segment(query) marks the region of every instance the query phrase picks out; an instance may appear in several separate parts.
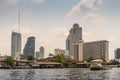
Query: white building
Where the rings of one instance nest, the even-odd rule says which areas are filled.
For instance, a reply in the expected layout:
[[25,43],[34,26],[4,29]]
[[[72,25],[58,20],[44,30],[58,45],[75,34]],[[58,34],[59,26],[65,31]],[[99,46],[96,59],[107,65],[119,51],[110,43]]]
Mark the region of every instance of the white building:
[[66,55],[65,54],[65,50],[61,49],[57,48],[59,49],[55,49],[54,51],[55,55],[60,54]]
[[44,47],[42,47],[44,46],[40,47],[40,58],[43,59],[44,59]]
[[12,31],[11,42],[11,55],[15,60],[15,56],[18,54],[21,54],[21,33],[13,32]]

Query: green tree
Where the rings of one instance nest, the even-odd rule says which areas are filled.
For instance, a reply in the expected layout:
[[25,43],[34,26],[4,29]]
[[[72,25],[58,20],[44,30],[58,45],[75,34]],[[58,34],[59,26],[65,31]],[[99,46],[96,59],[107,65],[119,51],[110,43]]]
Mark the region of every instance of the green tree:
[[14,59],[10,56],[6,56],[5,61],[4,59],[4,63],[8,66],[12,67],[14,62]]
[[89,57],[87,60],[87,62],[90,62],[95,59],[93,57]]
[[56,62],[62,63],[63,61],[63,57],[64,59],[63,55],[59,54],[58,53],[55,57]]
[[64,66],[67,66],[67,60],[66,62],[63,54],[57,54],[55,57],[56,62],[62,63]]
[[28,61],[30,61],[34,60],[34,57],[31,55],[27,55],[26,57]]
[[111,60],[111,65],[116,65],[120,64],[119,62],[115,60]]

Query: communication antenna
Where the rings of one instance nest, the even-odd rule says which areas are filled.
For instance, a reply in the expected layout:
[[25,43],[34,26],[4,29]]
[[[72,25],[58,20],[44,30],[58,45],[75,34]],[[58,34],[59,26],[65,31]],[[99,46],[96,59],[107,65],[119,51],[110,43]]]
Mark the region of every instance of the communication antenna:
[[20,13],[20,9],[19,8],[18,17],[18,21],[19,33],[20,31],[20,25],[21,27],[20,23],[21,25],[20,20],[20,15],[21,17]]

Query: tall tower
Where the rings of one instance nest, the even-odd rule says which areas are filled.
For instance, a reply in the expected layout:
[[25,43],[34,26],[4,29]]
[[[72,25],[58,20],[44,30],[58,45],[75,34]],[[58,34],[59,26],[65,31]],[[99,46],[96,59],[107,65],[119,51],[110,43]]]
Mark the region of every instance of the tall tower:
[[18,54],[21,54],[21,33],[13,32],[12,31],[11,42],[11,55],[15,60],[15,56]]
[[18,18],[18,25],[19,29],[18,27],[19,31],[20,32],[16,32],[12,31],[11,42],[11,55],[15,60],[16,58],[16,56],[20,54],[21,54],[21,42],[22,38],[21,40],[20,26],[20,11],[19,9]]
[[29,37],[23,51],[23,58],[25,59],[27,55],[32,55],[34,58],[35,54],[35,37],[31,36],[33,37]]
[[73,27],[70,31],[68,36],[66,40],[66,49],[70,56],[75,59],[77,57],[74,57],[78,54],[75,52],[78,52],[74,50],[76,50],[75,46],[76,47],[75,45],[79,43],[80,40],[81,42],[82,38],[82,28],[80,27],[79,26],[76,22],[73,26]]
[[43,59],[44,57],[44,47],[42,47],[44,46],[40,47],[40,58]]

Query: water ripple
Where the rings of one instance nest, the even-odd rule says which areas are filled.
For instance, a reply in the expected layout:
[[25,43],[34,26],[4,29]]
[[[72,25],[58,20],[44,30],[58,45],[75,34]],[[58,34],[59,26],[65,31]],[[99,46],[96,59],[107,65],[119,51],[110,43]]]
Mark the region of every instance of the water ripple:
[[110,70],[93,71],[92,71],[88,69],[80,68],[69,68],[67,69],[22,69],[2,70],[1,68],[0,73],[0,80],[120,80],[120,68],[114,68]]

